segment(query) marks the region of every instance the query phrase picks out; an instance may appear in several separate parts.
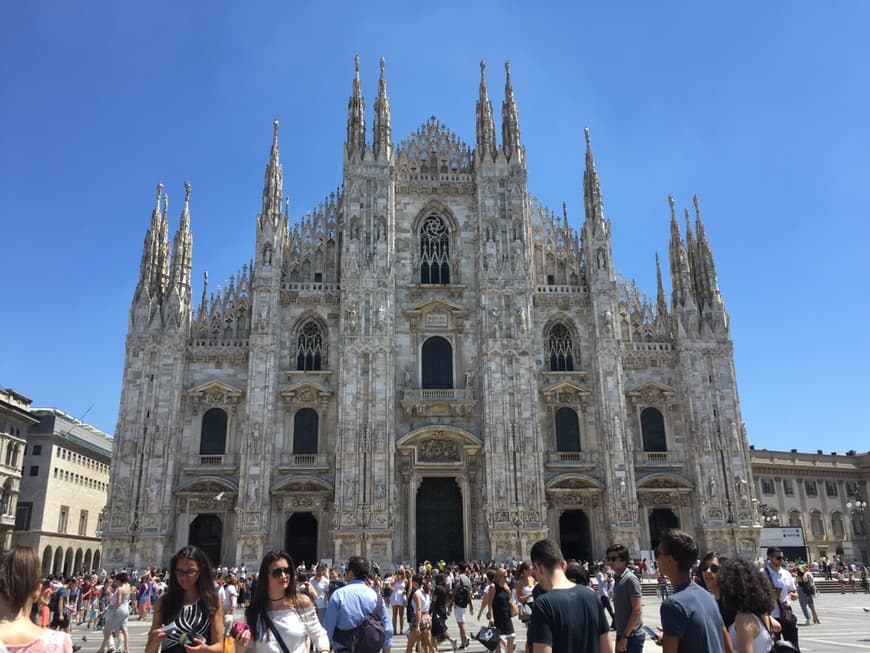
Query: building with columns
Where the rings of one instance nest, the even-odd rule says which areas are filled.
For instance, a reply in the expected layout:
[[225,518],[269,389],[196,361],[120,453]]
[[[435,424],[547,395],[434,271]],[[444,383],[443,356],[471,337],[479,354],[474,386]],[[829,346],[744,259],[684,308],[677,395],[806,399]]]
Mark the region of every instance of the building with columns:
[[27,430],[40,420],[31,413],[32,400],[10,389],[0,389],[0,552],[8,550],[12,543],[11,535],[14,527],[22,476],[22,468],[26,445]]
[[196,305],[192,297],[191,186],[187,184],[177,229],[170,244],[168,202],[162,185],[158,186],[130,311],[120,411],[115,437],[104,539],[105,566],[162,564],[182,545],[197,544],[217,562],[254,561],[267,549],[285,547],[300,561],[362,554],[382,562],[521,557],[544,535],[558,539],[569,556],[597,559],[612,541],[624,542],[636,556],[653,548],[662,529],[676,524],[694,533],[705,547],[754,555],[761,527],[736,383],[728,319],[698,201],[681,230],[673,197],[661,225],[670,231],[670,300],[656,256],[657,294],[652,301],[618,275],[590,137],[586,130],[583,218],[579,231],[569,224],[566,207],[554,212],[532,196],[510,68],[506,63],[499,134],[482,63],[473,148],[433,116],[400,142],[394,142],[383,59],[369,132],[357,60],[349,103],[340,187],[309,213],[292,220],[287,211],[276,121],[259,210],[252,222],[252,263]]

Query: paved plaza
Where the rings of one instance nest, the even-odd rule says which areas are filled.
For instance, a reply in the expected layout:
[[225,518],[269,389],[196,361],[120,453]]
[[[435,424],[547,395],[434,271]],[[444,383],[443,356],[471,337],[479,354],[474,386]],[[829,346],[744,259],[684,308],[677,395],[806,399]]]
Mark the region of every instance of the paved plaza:
[[[815,600],[821,624],[799,628],[801,651],[805,653],[828,653],[865,650],[870,652],[870,594],[823,594]],[[73,632],[74,643],[82,645],[81,653],[97,653],[101,640],[101,632],[74,627]],[[141,622],[132,616],[130,623],[130,653],[138,653],[144,651],[149,622]],[[643,622],[655,628],[660,625],[659,614],[660,599],[647,596],[644,600]],[[515,627],[517,631],[517,650],[522,651],[525,644],[525,628],[515,619]],[[406,639],[403,635],[394,638],[393,651],[400,653],[405,649]],[[467,650],[472,653],[485,652],[483,645],[474,642]],[[476,633],[483,623],[472,617],[469,631]],[[649,652],[662,650],[651,641],[647,641],[644,651]],[[452,637],[458,636],[455,622],[451,619],[449,623],[449,631]],[[449,643],[445,642],[439,647],[439,651],[450,651]],[[236,618],[242,619],[240,612]],[[474,608],[480,607],[477,601]]]

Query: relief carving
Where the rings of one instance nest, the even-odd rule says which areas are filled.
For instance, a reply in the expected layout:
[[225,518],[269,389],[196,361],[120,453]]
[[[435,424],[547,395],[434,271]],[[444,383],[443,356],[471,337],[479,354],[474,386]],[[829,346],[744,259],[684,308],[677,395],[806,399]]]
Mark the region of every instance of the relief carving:
[[460,460],[459,445],[452,440],[432,438],[421,442],[417,447],[418,460],[422,462],[443,462],[447,461],[452,462]]

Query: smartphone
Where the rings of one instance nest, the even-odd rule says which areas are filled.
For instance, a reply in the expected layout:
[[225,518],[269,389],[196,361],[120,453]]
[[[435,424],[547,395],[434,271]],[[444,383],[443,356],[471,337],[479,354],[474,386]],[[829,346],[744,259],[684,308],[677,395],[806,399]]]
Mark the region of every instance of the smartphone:
[[660,639],[660,635],[650,626],[643,626],[642,628],[648,637],[654,640]]

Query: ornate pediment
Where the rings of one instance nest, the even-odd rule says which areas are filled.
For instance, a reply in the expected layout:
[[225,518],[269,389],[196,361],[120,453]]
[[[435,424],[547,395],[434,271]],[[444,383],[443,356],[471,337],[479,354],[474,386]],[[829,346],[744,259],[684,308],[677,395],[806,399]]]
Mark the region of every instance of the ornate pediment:
[[469,314],[460,304],[441,298],[437,297],[416,304],[402,312],[409,319],[412,332],[422,328],[427,331],[439,330],[462,331],[464,321]]
[[300,382],[284,389],[280,393],[283,399],[291,406],[312,406],[324,404],[332,397],[333,391],[324,385],[312,382]]
[[403,181],[418,178],[451,181],[465,181],[465,176],[472,173],[473,159],[470,147],[433,116],[396,147],[395,162],[399,179]]
[[658,405],[665,405],[669,404],[673,401],[677,394],[675,389],[663,383],[656,381],[649,381],[625,393],[635,404]]
[[570,405],[583,404],[591,395],[590,391],[577,384],[570,381],[560,381],[552,384],[542,389],[541,394],[546,403],[553,405]]
[[646,489],[653,490],[690,490],[694,488],[693,484],[688,480],[680,476],[673,474],[654,474],[637,479],[637,486],[638,490]]
[[331,495],[334,491],[333,486],[324,480],[311,476],[297,476],[280,480],[275,483],[270,490],[270,494],[327,494]]
[[604,485],[598,480],[591,476],[583,474],[563,474],[549,481],[546,485],[546,492],[557,492],[598,491],[604,491]]
[[234,496],[237,491],[237,487],[233,484],[225,480],[212,477],[213,478],[196,479],[177,489],[175,493],[178,495],[200,495],[219,496],[223,499],[229,496]]
[[218,380],[212,380],[199,385],[191,389],[187,392],[188,397],[192,400],[195,410],[198,410],[201,405],[224,406],[235,406],[244,394],[242,390]]

